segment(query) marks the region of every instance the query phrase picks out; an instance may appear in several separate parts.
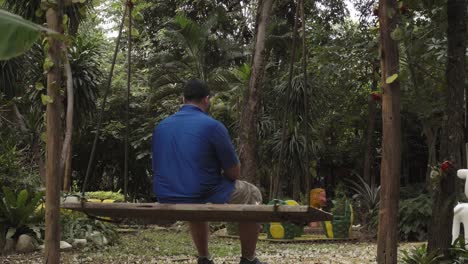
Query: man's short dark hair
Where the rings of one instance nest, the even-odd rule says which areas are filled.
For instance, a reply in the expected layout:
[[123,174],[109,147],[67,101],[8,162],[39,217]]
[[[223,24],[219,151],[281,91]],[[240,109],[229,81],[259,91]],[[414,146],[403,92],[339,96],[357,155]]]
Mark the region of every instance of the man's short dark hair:
[[209,88],[205,82],[197,79],[194,79],[187,81],[184,86],[183,97],[184,95],[185,100],[190,101],[194,101],[198,102],[200,101],[207,96],[211,95],[210,94]]

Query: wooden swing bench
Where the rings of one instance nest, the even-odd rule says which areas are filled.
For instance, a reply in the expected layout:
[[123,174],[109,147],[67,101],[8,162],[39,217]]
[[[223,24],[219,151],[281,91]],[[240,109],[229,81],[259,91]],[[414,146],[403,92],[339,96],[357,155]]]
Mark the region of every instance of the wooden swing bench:
[[227,222],[286,222],[305,223],[332,220],[332,214],[323,211],[312,207],[306,206],[270,205],[250,205],[228,204],[170,204],[148,203],[103,203],[81,202],[68,202],[61,205],[62,208],[80,211],[92,216],[105,217],[142,219],[146,223],[157,223],[163,221],[204,221]]

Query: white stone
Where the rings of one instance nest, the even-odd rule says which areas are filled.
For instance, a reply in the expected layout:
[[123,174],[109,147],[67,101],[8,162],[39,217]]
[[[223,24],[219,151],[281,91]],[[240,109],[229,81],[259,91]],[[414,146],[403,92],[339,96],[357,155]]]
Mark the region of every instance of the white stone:
[[107,244],[108,243],[107,239],[101,232],[97,231],[93,231],[90,235],[89,233],[86,238],[93,242],[95,244],[99,246],[102,246]]
[[16,243],[16,245],[15,249],[17,252],[24,253],[35,251],[37,248],[37,241],[32,237],[26,234],[21,234],[23,235],[20,235]]
[[73,243],[72,241],[72,246],[76,248],[82,248],[86,246],[87,242],[87,240],[85,239],[74,239]]
[[72,245],[71,245],[65,241],[60,241],[60,250],[63,251],[67,251],[72,249]]
[[103,235],[103,244],[105,245],[109,244],[109,242],[107,238]]

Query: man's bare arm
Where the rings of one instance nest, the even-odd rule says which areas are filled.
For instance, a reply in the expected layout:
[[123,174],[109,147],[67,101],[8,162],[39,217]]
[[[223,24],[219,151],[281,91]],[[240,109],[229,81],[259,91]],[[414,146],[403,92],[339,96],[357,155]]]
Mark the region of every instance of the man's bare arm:
[[240,177],[240,164],[238,164],[230,168],[224,170],[224,176],[233,181],[238,180]]

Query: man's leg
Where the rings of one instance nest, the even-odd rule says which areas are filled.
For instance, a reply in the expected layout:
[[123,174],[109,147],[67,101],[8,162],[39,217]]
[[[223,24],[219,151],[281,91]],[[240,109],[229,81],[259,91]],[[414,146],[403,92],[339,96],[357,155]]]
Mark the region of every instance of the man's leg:
[[[260,225],[255,222],[240,222],[239,225],[239,233],[241,245],[241,251],[242,257],[246,259],[251,260],[255,258],[255,254],[256,246],[258,238],[258,234],[260,230]],[[262,204],[262,198],[260,190],[255,186],[247,182],[238,180],[237,179],[234,191],[231,196],[229,203],[232,204]]]
[[253,259],[255,256],[256,245],[257,243],[259,230],[260,228],[258,223],[252,222],[242,222],[240,223],[239,224],[239,233],[241,245],[241,251],[242,257],[249,259]]
[[198,252],[198,256],[207,257],[209,256],[208,246],[209,234],[209,227],[208,222],[187,222],[189,223],[189,227],[192,238],[193,241]]

